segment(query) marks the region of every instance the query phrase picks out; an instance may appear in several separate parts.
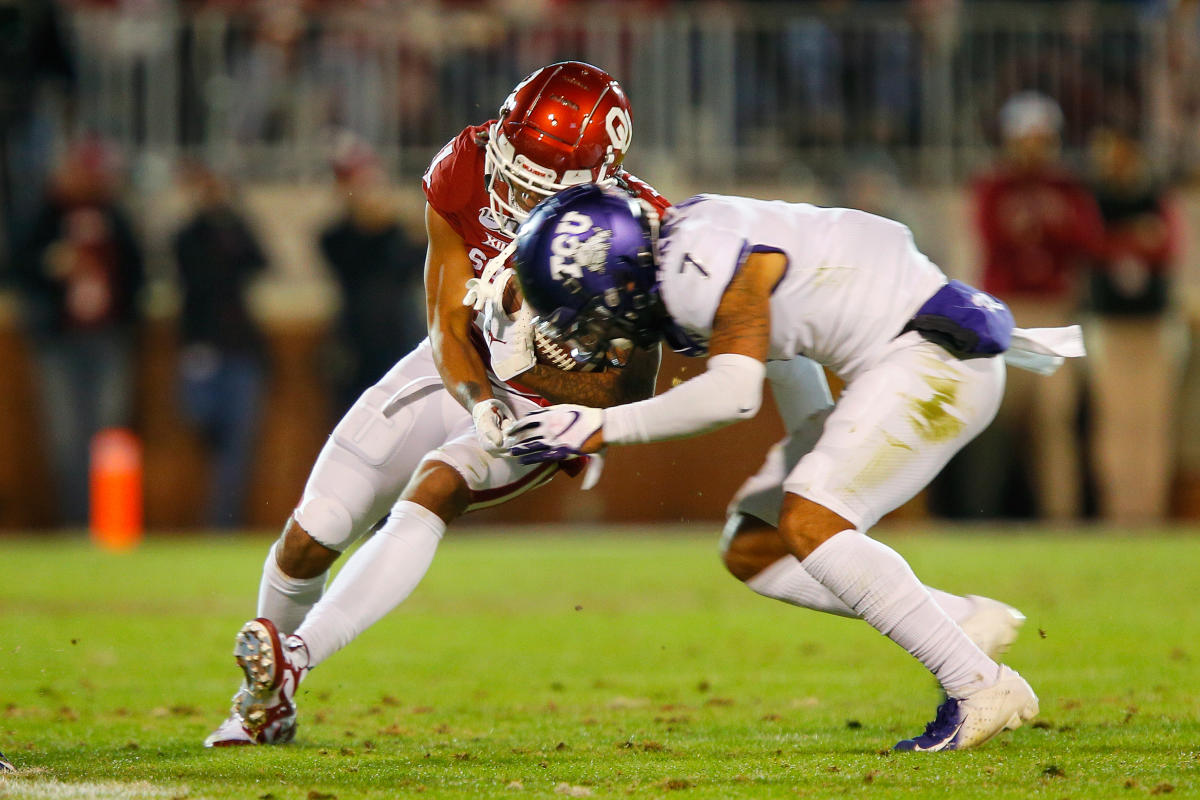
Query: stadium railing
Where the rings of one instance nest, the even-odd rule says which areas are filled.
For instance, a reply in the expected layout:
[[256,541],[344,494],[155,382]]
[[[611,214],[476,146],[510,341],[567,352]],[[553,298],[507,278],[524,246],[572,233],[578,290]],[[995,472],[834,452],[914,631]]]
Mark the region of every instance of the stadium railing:
[[1181,158],[1175,138],[1182,137],[1177,95],[1199,77],[1185,47],[1174,41],[1168,16],[1139,13],[1133,4],[912,4],[843,4],[843,13],[828,13],[826,4],[665,4],[623,13],[613,5],[571,5],[531,18],[403,5],[381,11],[341,10],[315,15],[281,4],[257,4],[255,13],[205,9],[185,13],[160,5],[147,11],[79,10],[73,15],[79,82],[77,125],[109,136],[128,152],[171,158],[186,150],[235,167],[252,178],[302,179],[325,172],[332,129],[350,129],[376,147],[399,177],[418,176],[437,147],[465,124],[488,119],[517,80],[539,64],[575,57],[601,65],[621,80],[633,101],[639,164],[669,162],[672,168],[708,182],[834,173],[856,158],[887,158],[906,179],[943,183],[963,178],[987,157],[993,142],[996,112],[1009,94],[1032,87],[1055,97],[1065,109],[1067,148],[1081,148],[1095,123],[1115,123],[1138,130],[1161,162]]

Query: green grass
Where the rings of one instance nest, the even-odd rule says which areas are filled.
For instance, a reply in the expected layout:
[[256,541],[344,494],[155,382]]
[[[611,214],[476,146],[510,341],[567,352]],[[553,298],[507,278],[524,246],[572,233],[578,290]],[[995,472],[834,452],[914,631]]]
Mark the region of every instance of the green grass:
[[556,536],[504,530],[475,531],[446,540],[430,574],[410,601],[312,674],[301,690],[299,739],[288,747],[205,751],[199,743],[224,715],[238,676],[228,651],[236,628],[252,611],[265,537],[158,539],[125,556],[94,551],[78,540],[21,538],[1,540],[5,577],[0,583],[0,747],[21,770],[0,780],[2,798],[263,798],[273,800],[340,798],[632,797],[636,798],[897,797],[1113,798],[1200,796],[1200,611],[1200,536],[1177,533],[1112,534],[980,531],[957,535],[885,535],[927,582],[952,591],[986,593],[1020,605],[1030,620],[1009,658],[1042,696],[1040,720],[969,753],[892,754],[894,741],[919,732],[939,701],[932,681],[919,664],[861,623],[802,611],[758,597],[724,574],[715,557],[715,533],[625,530]]

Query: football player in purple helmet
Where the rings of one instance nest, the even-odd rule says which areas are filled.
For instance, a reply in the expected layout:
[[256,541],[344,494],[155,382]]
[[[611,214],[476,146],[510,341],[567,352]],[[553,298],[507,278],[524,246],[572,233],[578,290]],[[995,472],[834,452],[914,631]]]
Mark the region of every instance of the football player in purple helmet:
[[[577,359],[605,358],[623,340],[646,342],[661,338],[690,355],[708,355],[706,371],[653,398],[602,410],[566,404],[533,411],[510,428],[506,441],[513,454],[531,463],[569,459],[614,446],[696,435],[757,414],[767,378],[789,433],[735,497],[726,536],[771,543],[783,557],[745,581],[757,591],[779,597],[786,585],[823,588],[832,600],[825,610],[861,617],[919,660],[939,679],[947,698],[924,733],[895,745],[904,751],[971,748],[1036,716],[1039,701],[1025,679],[992,657],[1011,641],[1020,618],[1009,608],[1004,646],[985,646],[968,631],[972,600],[925,588],[898,553],[865,534],[879,519],[921,490],[995,416],[1005,384],[1005,361],[1045,374],[1083,351],[1080,328],[1015,329],[1009,309],[993,297],[948,277],[916,248],[906,226],[862,211],[700,194],[666,212],[660,228],[644,207],[592,184],[565,190],[535,210],[518,234],[516,271],[526,298],[547,326],[571,340]],[[835,372],[846,384],[837,404],[820,403],[816,364]]]
[[[561,192],[540,205],[524,227],[517,243],[517,262],[523,265],[522,288],[531,307],[542,311],[538,324],[549,334],[573,344],[572,355],[582,364],[610,360],[619,365],[630,344],[653,346],[662,338],[665,315],[658,300],[651,243],[658,230],[658,213],[653,207],[627,196],[601,190],[594,184],[583,184]],[[541,235],[545,221],[555,219],[555,236]],[[557,210],[564,206],[574,209],[559,215]],[[593,266],[603,260],[603,269]]]

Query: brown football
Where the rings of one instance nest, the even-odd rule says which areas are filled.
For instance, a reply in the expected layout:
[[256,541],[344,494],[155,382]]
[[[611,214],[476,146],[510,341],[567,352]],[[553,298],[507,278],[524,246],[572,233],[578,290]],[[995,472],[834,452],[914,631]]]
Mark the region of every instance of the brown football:
[[[602,371],[604,366],[591,364],[582,367],[571,357],[570,347],[543,334],[534,327],[534,351],[538,363],[547,365],[563,371]],[[522,299],[518,283],[512,276],[505,288],[504,297],[504,307],[509,314],[515,313],[520,307]]]
[[603,365],[589,364],[581,367],[572,357],[569,347],[545,335],[535,327],[534,332],[534,348],[537,361],[563,371],[597,371],[603,369]]

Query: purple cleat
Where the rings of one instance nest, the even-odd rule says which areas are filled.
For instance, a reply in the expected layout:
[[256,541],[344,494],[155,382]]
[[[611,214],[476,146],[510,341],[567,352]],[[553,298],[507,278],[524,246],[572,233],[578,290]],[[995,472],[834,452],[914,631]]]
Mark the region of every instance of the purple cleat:
[[1011,668],[1001,666],[1000,678],[996,683],[962,698],[949,698],[938,707],[935,719],[927,725],[923,735],[897,743],[893,749],[899,751],[934,751],[967,749],[984,743],[1002,731],[1017,728],[1038,714],[1038,699],[1027,683]]

